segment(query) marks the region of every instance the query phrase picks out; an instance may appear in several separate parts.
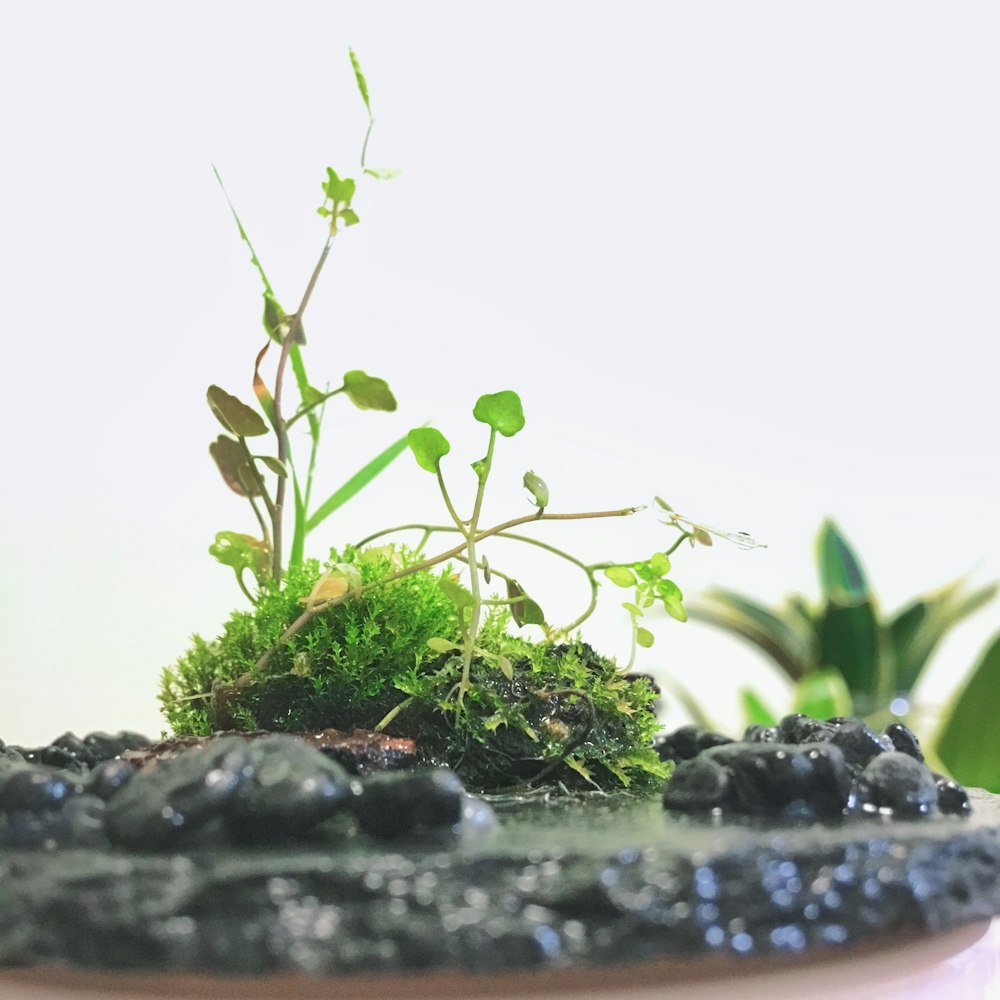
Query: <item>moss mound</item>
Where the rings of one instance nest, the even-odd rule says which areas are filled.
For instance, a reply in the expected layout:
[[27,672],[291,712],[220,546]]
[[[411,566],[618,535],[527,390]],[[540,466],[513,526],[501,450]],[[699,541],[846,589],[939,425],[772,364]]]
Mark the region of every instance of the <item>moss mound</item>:
[[[650,747],[658,725],[651,707],[656,695],[646,679],[632,680],[583,642],[557,645],[536,643],[508,634],[506,614],[494,614],[484,624],[477,643],[489,656],[473,661],[471,689],[459,706],[460,655],[435,653],[427,644],[430,638],[461,641],[455,610],[440,584],[443,574],[419,572],[322,612],[280,647],[261,670],[255,664],[297,617],[323,570],[315,560],[287,576],[282,588],[265,591],[253,611],[233,613],[219,638],[210,642],[196,635],[188,652],[163,673],[160,698],[168,722],[178,735],[206,735],[219,729],[297,731],[330,727],[347,730],[382,726],[387,733],[415,738],[424,757],[456,768],[469,788],[488,790],[546,783],[572,788],[659,787],[668,770]],[[381,578],[412,558],[405,550],[386,548],[332,552],[329,562],[356,574],[364,584]],[[496,664],[502,654],[513,668],[510,678]]]

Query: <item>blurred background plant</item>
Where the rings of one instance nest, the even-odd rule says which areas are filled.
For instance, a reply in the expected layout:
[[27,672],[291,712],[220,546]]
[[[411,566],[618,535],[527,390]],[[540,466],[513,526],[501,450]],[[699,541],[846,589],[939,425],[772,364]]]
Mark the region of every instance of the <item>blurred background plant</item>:
[[[920,728],[925,710],[913,694],[939,642],[960,622],[989,603],[998,593],[996,582],[976,589],[960,578],[930,593],[918,596],[893,613],[884,614],[858,557],[839,527],[830,519],[823,521],[816,538],[816,556],[822,596],[814,601],[797,594],[788,596],[779,607],[770,608],[745,595],[715,587],[687,605],[690,616],[723,629],[751,643],[775,663],[792,683],[790,711],[821,717],[861,715],[880,728],[899,717]],[[931,760],[961,782],[1000,792],[1000,731],[994,723],[1000,711],[1000,636],[997,632],[945,708],[926,749]],[[746,724],[773,725],[779,715],[749,686],[739,692]],[[689,690],[675,686],[675,693],[698,724],[714,729],[709,713]]]

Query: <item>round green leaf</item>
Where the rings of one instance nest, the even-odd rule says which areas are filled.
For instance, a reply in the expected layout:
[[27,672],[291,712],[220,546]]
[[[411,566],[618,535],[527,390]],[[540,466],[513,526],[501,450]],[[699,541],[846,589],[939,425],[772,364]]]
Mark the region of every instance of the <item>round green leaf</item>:
[[389,412],[396,411],[397,403],[385,379],[370,376],[361,370],[353,370],[346,373],[343,380],[344,390],[355,406],[361,409],[371,409]]
[[604,570],[605,575],[611,582],[620,587],[626,588],[636,585],[637,581],[633,571],[627,567],[623,566],[612,566]]
[[248,437],[268,434],[268,427],[258,412],[216,385],[211,385],[207,391],[208,404],[222,425],[237,437]]
[[436,474],[438,470],[440,461],[450,450],[450,444],[441,432],[434,428],[427,427],[413,429],[407,433],[407,442],[418,464],[427,471]]
[[504,390],[497,393],[480,396],[472,412],[475,419],[488,425],[505,437],[512,437],[523,428],[525,421],[520,398],[516,392],[509,390]]
[[640,617],[643,616],[643,611],[639,606],[632,602],[623,602],[622,607],[632,615],[636,617]]
[[669,558],[665,553],[658,553],[653,554],[649,562],[651,568],[657,577],[661,577],[670,571],[671,565]]
[[644,648],[650,648],[654,643],[654,635],[647,629],[640,627],[636,629],[636,641],[638,645]]

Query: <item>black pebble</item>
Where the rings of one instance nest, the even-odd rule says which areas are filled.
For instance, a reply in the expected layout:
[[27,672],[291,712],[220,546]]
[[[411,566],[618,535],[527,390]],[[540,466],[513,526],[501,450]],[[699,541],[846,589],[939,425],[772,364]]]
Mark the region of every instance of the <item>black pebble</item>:
[[924,764],[899,751],[889,751],[873,758],[854,780],[848,803],[848,812],[867,814],[883,813],[905,818],[930,815],[936,810],[938,799],[938,788],[935,776]]
[[877,755],[894,749],[889,737],[875,733],[860,719],[851,719],[838,723],[833,733],[827,736],[811,735],[803,743],[813,742],[820,738],[838,747],[843,753],[848,764],[857,767],[863,767]]
[[338,763],[292,736],[274,735],[256,739],[247,743],[251,772],[226,805],[227,826],[233,839],[243,842],[266,843],[278,842],[303,835],[318,823],[332,816],[352,801],[354,795],[349,774]]
[[895,750],[907,754],[923,764],[924,758],[918,739],[914,734],[904,723],[893,723],[886,727],[885,733],[891,742]]
[[246,741],[239,736],[219,740],[207,746],[189,750],[172,759],[159,761],[139,772],[109,800],[106,826],[109,839],[116,845],[142,850],[155,850],[165,848],[222,817],[229,801],[241,785],[253,772]]
[[968,815],[971,811],[971,803],[966,789],[955,781],[937,773],[935,777],[938,796],[937,800],[940,811],[945,814],[963,816]]
[[457,775],[444,767],[377,774],[364,780],[359,795],[352,801],[361,831],[380,838],[389,839],[421,831],[439,831],[455,828],[462,818],[464,787]]
[[678,764],[673,774],[664,787],[663,800],[664,807],[686,812],[697,812],[706,811],[725,804],[728,797],[730,786],[729,772],[725,767],[705,757],[698,757]]
[[128,762],[115,758],[111,758],[100,763],[94,768],[86,782],[86,790],[104,800],[109,799],[125,785],[136,772],[136,768]]
[[41,765],[21,764],[7,770],[0,785],[0,810],[12,812],[25,810],[30,812],[59,811],[72,796],[81,792],[81,786],[71,776]]

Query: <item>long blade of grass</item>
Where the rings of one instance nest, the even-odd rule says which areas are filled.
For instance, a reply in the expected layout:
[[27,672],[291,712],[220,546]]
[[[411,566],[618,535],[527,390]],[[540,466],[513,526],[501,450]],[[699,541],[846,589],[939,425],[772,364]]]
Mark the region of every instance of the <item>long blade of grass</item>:
[[251,262],[260,276],[266,292],[277,301],[270,283],[250,239],[232,202],[225,187],[218,169],[213,165],[213,172],[225,198],[238,229],[239,235],[249,249],[251,256]]
[[350,499],[394,461],[407,447],[407,437],[404,435],[369,462],[350,478],[323,502],[306,523],[306,531],[312,531],[330,515]]

